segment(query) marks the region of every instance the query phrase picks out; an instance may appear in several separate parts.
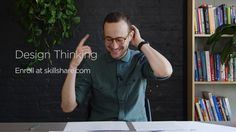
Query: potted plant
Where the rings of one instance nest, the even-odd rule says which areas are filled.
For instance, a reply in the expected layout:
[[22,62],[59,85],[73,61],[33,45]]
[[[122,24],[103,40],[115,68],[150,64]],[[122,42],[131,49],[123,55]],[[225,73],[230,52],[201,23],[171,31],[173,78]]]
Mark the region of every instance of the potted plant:
[[221,63],[223,64],[227,62],[231,57],[236,57],[236,24],[224,24],[220,26],[216,29],[216,30],[214,34],[213,33],[207,41],[207,44],[210,45],[211,45],[211,49],[214,53],[215,49],[215,47],[217,43],[222,37],[222,35],[228,34],[229,35],[233,35],[233,37],[231,37],[229,42],[228,42],[222,47],[223,49],[221,53]]
[[[80,21],[80,17],[77,16],[76,0],[18,0],[16,4],[17,4],[17,11],[20,17],[20,22],[27,31],[27,42],[33,46],[35,48],[36,52],[39,52],[50,51],[51,48],[56,45],[61,44],[63,39],[66,39],[72,37],[71,28],[73,24],[78,24]],[[37,58],[35,61],[30,64],[32,65],[36,62],[38,62]]]

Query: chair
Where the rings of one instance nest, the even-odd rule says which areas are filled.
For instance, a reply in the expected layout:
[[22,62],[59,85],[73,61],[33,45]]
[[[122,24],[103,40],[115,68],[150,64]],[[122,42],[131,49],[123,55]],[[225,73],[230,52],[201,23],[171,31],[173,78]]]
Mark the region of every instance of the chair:
[[150,102],[148,98],[146,96],[145,101],[145,107],[147,119],[147,121],[152,121],[152,116],[151,111]]

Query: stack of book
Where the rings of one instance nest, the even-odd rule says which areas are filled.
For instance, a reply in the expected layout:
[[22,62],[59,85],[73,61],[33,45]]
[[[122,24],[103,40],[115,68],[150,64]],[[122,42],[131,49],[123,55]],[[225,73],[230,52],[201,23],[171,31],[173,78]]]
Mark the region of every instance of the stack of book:
[[195,97],[195,120],[198,121],[230,121],[232,117],[231,109],[230,108],[229,99],[226,97],[212,95],[212,93],[207,91],[204,91],[202,92],[203,98],[199,97]]
[[215,29],[219,26],[223,24],[231,24],[236,23],[236,6],[227,6],[226,4],[222,4],[216,7],[214,7],[211,5],[204,4],[194,10],[194,28],[195,34],[210,34],[214,33]]
[[221,62],[221,57],[219,53],[211,53],[208,51],[195,51],[194,58],[194,59],[195,81],[236,81],[236,58],[232,58],[227,62],[223,64]]

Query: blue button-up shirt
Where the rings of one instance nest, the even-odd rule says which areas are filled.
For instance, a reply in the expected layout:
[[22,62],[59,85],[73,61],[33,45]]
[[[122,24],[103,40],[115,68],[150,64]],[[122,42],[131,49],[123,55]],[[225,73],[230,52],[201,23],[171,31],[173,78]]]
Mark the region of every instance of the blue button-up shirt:
[[145,108],[145,94],[147,82],[147,79],[163,79],[154,76],[153,72],[148,62],[143,53],[129,49],[125,56],[121,60],[116,60],[111,57],[109,53],[106,53],[98,57],[96,61],[85,59],[78,68],[82,69],[90,69],[90,73],[84,74],[78,72],[76,79],[76,99],[79,105],[83,102],[89,91],[91,91],[92,95],[91,102],[90,100],[91,106],[90,120],[110,120],[133,121],[145,121],[147,120]]

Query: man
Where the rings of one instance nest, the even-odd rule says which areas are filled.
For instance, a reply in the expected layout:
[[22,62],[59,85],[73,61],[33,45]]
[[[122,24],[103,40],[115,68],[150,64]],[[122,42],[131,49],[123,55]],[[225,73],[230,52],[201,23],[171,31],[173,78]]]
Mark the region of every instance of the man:
[[[64,112],[71,112],[79,105],[83,102],[89,91],[92,93],[91,104],[91,111],[89,119],[92,120],[111,120],[134,121],[146,121],[147,119],[144,104],[147,79],[153,79],[155,80],[168,78],[172,73],[172,67],[168,60],[157,51],[151,47],[149,43],[142,38],[139,31],[136,26],[132,25],[131,24],[127,16],[118,12],[114,12],[107,15],[103,23],[104,39],[107,52],[98,57],[96,61],[92,61],[88,59],[82,59],[87,54],[92,54],[90,46],[84,45],[89,36],[88,34],[82,39],[76,49],[76,53],[82,55],[82,57],[74,57],[71,61],[69,68],[71,70],[75,70],[78,68],[88,68],[91,70],[90,74],[77,74],[73,72],[68,73],[62,91],[62,100],[61,107]],[[128,48],[130,41],[133,46],[138,48],[141,51],[131,50]]]

